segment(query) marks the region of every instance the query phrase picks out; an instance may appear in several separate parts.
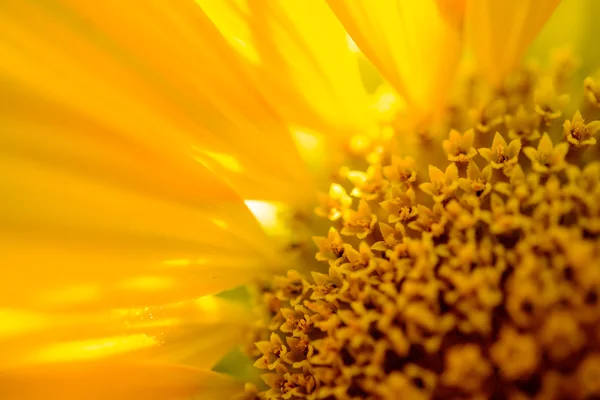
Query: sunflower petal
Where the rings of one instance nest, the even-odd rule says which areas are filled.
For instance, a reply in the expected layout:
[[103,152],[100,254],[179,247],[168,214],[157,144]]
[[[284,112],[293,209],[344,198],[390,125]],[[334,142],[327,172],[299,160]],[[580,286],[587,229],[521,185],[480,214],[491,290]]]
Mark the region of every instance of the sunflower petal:
[[[143,358],[187,365],[202,368],[210,369],[229,351],[243,343],[247,339],[246,335],[253,327],[255,322],[251,313],[246,309],[227,301],[213,297],[206,297],[190,304],[178,305],[173,311],[171,307],[157,307],[152,313],[152,319],[161,318],[166,326],[155,335],[160,336],[161,344],[158,348],[147,348],[125,355],[136,359]],[[159,326],[148,324],[156,330]],[[143,315],[147,316],[148,310],[144,310]]]
[[257,78],[281,114],[290,122],[334,134],[341,134],[365,129],[369,125],[367,101],[359,73],[357,59],[348,48],[346,32],[329,8],[320,0],[295,1],[265,0],[254,1],[244,0],[214,1],[210,0],[197,0],[230,42],[249,58],[254,60],[257,71]]
[[239,384],[222,375],[212,372],[189,367],[158,363],[109,360],[63,363],[51,363],[0,370],[0,392],[4,400],[64,400],[79,399],[102,400],[110,399],[117,400],[141,399],[154,400],[188,399],[196,394],[202,400],[216,399],[228,399],[243,390]]
[[528,47],[536,36],[561,0],[511,0],[507,1],[485,0],[467,0],[465,27],[467,40],[475,57],[480,72],[493,84],[499,84],[501,80],[517,66]]
[[30,365],[43,362],[59,362],[100,359],[111,356],[126,359],[161,361],[188,365],[201,368],[210,368],[229,351],[243,341],[245,333],[249,330],[253,322],[248,311],[228,301],[211,296],[207,296],[197,300],[156,307],[93,313],[37,313],[15,310],[0,310],[0,321],[3,327],[0,331],[0,350],[3,355],[0,366]]
[[[0,285],[0,305],[58,307],[80,303],[92,303],[107,295],[123,302],[121,306],[129,306],[128,299],[140,304],[155,291],[174,296],[170,301],[212,293],[244,283],[262,273],[265,266],[276,264],[270,243],[242,201],[228,188],[214,179],[198,162],[188,164],[190,169],[177,176],[180,169],[161,162],[162,170],[172,175],[175,183],[148,191],[122,185],[119,179],[126,180],[129,172],[140,174],[140,180],[152,179],[136,167],[122,172],[92,171],[96,166],[85,160],[75,162],[73,168],[64,166],[60,155],[27,159],[27,155],[15,151],[14,158],[5,155],[0,160],[0,183],[7,193],[0,200],[1,259],[7,274]],[[178,192],[180,180],[187,175],[194,178],[187,181],[192,189],[180,196]],[[179,284],[192,290],[177,290]],[[204,282],[191,287],[194,280]]]
[[[36,135],[51,136],[50,131],[62,131],[68,123],[70,130],[77,130],[83,135],[88,132],[109,131],[114,135],[127,135],[130,140],[143,140],[146,144],[172,151],[170,156],[182,156],[181,151],[203,162],[230,182],[244,197],[286,200],[302,198],[292,189],[310,183],[289,131],[252,82],[248,63],[229,46],[200,8],[191,0],[164,2],[152,0],[144,3],[144,7],[115,0],[100,3],[71,0],[25,1],[10,0],[2,4],[0,33],[4,39],[0,47],[3,66],[0,76],[11,97],[2,99],[9,107],[7,113],[20,116],[13,124],[26,123],[22,120],[26,114]],[[19,104],[11,105],[14,97],[20,98]],[[57,118],[48,121],[57,112]]]
[[100,3],[52,0],[41,2],[11,0],[3,2],[0,17],[0,54],[2,58],[0,109],[0,181],[4,194],[0,201],[0,259],[8,272],[0,285],[0,306],[63,308],[75,305],[134,306],[187,299],[239,285],[256,276],[264,266],[277,264],[276,252],[240,198],[205,166],[222,154],[247,154],[236,170],[210,165],[245,195],[303,197],[289,188],[304,178],[289,133],[263,101],[242,70],[241,57],[219,45],[224,40],[193,2],[184,0],[169,3],[149,1],[142,8],[114,0]]
[[420,119],[435,111],[442,103],[461,53],[460,18],[450,17],[446,7],[440,7],[435,0],[412,1],[408,0],[382,0],[378,1],[360,0],[327,0],[328,4],[344,25],[358,46],[379,70],[382,74],[406,100],[412,112]]

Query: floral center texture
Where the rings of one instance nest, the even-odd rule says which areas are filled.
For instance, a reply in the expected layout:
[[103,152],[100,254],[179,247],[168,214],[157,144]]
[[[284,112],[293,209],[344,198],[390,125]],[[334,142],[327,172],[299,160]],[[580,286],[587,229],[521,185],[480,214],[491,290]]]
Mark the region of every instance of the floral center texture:
[[542,71],[524,68],[507,78],[502,87],[491,89],[470,76],[448,108],[441,126],[412,136],[421,144],[407,155],[401,134],[377,141],[360,157],[351,157],[316,212],[331,226],[327,236],[314,238],[319,264],[275,278],[261,288],[260,299],[268,311],[252,354],[267,386],[253,395],[261,399],[584,399],[600,397],[600,152],[595,139],[600,113],[598,81],[590,76],[578,88],[584,99],[566,99],[571,84],[564,74],[564,65]]

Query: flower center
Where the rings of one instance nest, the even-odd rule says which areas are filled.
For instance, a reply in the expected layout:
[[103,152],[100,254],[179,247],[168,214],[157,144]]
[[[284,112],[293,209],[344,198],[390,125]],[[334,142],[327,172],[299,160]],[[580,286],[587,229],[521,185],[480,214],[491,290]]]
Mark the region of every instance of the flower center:
[[[472,111],[480,106],[462,100],[450,106],[440,132],[429,132],[419,154],[403,154],[410,132],[380,141],[358,166],[369,178],[368,183],[334,182],[327,204],[335,204],[336,213],[319,212],[330,224],[329,237],[317,237],[319,264],[308,265],[306,270],[278,277],[264,294],[267,303],[279,300],[260,331],[264,339],[255,345],[261,352],[255,365],[264,370],[265,391],[260,395],[267,399],[339,399],[550,398],[559,392],[569,398],[590,398],[600,395],[600,386],[592,382],[600,373],[600,304],[596,295],[600,290],[600,152],[594,144],[583,148],[568,145],[568,137],[578,141],[590,138],[581,119],[598,119],[590,82],[586,79],[587,101],[573,119],[574,128],[563,134],[564,110],[536,102],[535,93],[538,82],[564,69],[541,72],[518,71],[486,100],[500,115],[494,115],[494,131],[489,129],[489,115]],[[490,153],[495,133],[518,142],[496,146],[494,153]],[[470,77],[467,90],[477,90]],[[470,93],[466,99],[481,98]]]

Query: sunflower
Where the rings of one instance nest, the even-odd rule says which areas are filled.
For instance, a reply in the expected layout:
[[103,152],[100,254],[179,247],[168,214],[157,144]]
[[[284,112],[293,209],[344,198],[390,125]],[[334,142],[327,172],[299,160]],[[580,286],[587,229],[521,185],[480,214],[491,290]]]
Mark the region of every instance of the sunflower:
[[[594,49],[581,47],[589,4],[582,1],[452,0],[392,1],[342,0],[198,0],[150,1],[4,0],[0,6],[0,158],[1,162],[0,251],[4,274],[0,284],[0,397],[4,399],[387,399],[496,398],[529,399],[592,398],[600,395],[600,268],[600,154],[595,140],[600,127],[600,76],[593,71]],[[548,53],[550,45],[570,43],[574,48],[552,52],[549,63],[523,62],[526,52]],[[549,18],[554,27],[535,40]]]

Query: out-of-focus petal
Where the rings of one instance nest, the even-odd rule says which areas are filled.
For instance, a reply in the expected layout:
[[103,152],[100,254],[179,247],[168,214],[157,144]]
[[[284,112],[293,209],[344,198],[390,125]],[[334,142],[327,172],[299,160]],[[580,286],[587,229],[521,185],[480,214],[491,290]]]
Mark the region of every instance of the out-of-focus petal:
[[[106,301],[102,297],[113,298],[118,305],[129,306],[152,300],[154,293],[162,293],[171,298],[160,298],[160,302],[192,298],[236,286],[256,277],[267,267],[277,263],[271,244],[243,203],[231,190],[214,179],[206,169],[192,159],[187,170],[162,161],[156,161],[169,176],[164,184],[147,191],[142,186],[144,180],[152,178],[152,166],[146,171],[138,171],[144,164],[117,171],[104,170],[92,160],[73,161],[61,158],[59,153],[36,157],[16,150],[7,155],[10,150],[4,145],[0,166],[0,183],[6,192],[0,200],[1,260],[6,272],[0,286],[0,306],[34,306],[51,308]],[[177,190],[184,179],[191,190],[182,194]],[[127,186],[121,183],[136,176],[136,171],[141,179]],[[172,185],[167,184],[169,178],[174,180]]]
[[328,7],[320,0],[297,1],[293,0],[227,0],[223,1],[197,0],[221,31],[238,50],[254,61],[258,81],[262,88],[281,114],[292,123],[334,134],[341,134],[365,129],[369,123],[367,102],[358,69],[357,57],[348,48],[346,31]]
[[461,53],[461,12],[451,13],[448,7],[441,7],[436,0],[413,1],[409,0],[383,0],[379,1],[359,0],[327,0],[328,4],[344,25],[358,46],[380,71],[383,75],[405,99],[416,119],[427,117],[442,105]]
[[194,368],[169,364],[115,360],[101,360],[58,363],[47,363],[0,370],[0,394],[4,400],[77,400],[81,399],[98,400],[128,400],[133,399],[156,400],[165,400],[188,399],[192,397],[205,400],[230,399],[241,390],[239,384],[224,376],[213,372]]
[[587,76],[595,73],[600,62],[600,46],[596,46],[596,39],[600,34],[600,26],[597,22],[600,18],[600,2],[593,0],[570,0],[561,2],[535,39],[527,52],[527,56],[540,60],[547,59],[549,51],[557,50],[553,56],[560,55],[571,56],[577,67],[571,88],[572,98],[578,98],[577,90],[583,91],[583,87],[580,83]]
[[33,132],[23,134],[22,142],[41,135],[39,147],[47,148],[51,136],[59,135],[60,144],[53,145],[59,149],[71,140],[68,136],[81,135],[69,149],[83,154],[90,149],[78,147],[86,137],[111,143],[107,136],[127,137],[122,147],[131,147],[136,142],[163,151],[163,156],[172,158],[193,157],[203,162],[230,182],[244,197],[292,201],[302,197],[292,189],[311,184],[288,129],[252,81],[248,62],[233,50],[193,0],[147,1],[142,8],[137,4],[112,0],[100,2],[82,2],[74,0],[22,1],[10,0],[2,3],[0,30],[3,40],[0,46],[3,108],[13,121],[3,122],[3,129],[22,130],[27,123]]
[[0,350],[3,354],[0,367],[32,365],[42,363],[90,360],[111,357],[115,358],[169,362],[210,369],[222,357],[233,348],[243,342],[244,336],[252,325],[251,315],[243,308],[225,300],[210,296],[201,299],[168,305],[138,309],[80,313],[37,313],[18,310],[0,310]]
[[528,47],[535,38],[558,4],[561,0],[510,0],[506,1],[486,0],[467,0],[465,23],[466,37],[481,73],[493,84],[497,84],[517,66]]
[[0,184],[4,190],[0,202],[0,259],[5,271],[0,288],[0,306],[59,308],[132,306],[190,299],[238,285],[256,277],[267,266],[279,263],[276,251],[238,195],[213,174],[217,172],[245,196],[297,199],[310,192],[304,185],[306,176],[289,132],[244,72],[244,59],[232,50],[197,5],[190,0],[145,2],[143,7],[114,0],[99,3],[70,0],[26,1],[7,0],[0,7],[1,62],[0,73]]
[[[538,59],[545,59],[548,55],[549,50],[559,47],[574,50],[578,56],[584,56],[586,52],[586,48],[582,47],[583,42],[588,35],[588,31],[592,29],[592,25],[588,18],[594,0],[570,0],[561,2],[533,41],[527,52],[528,55],[532,55]],[[566,27],[578,25],[579,29],[566,29]]]

